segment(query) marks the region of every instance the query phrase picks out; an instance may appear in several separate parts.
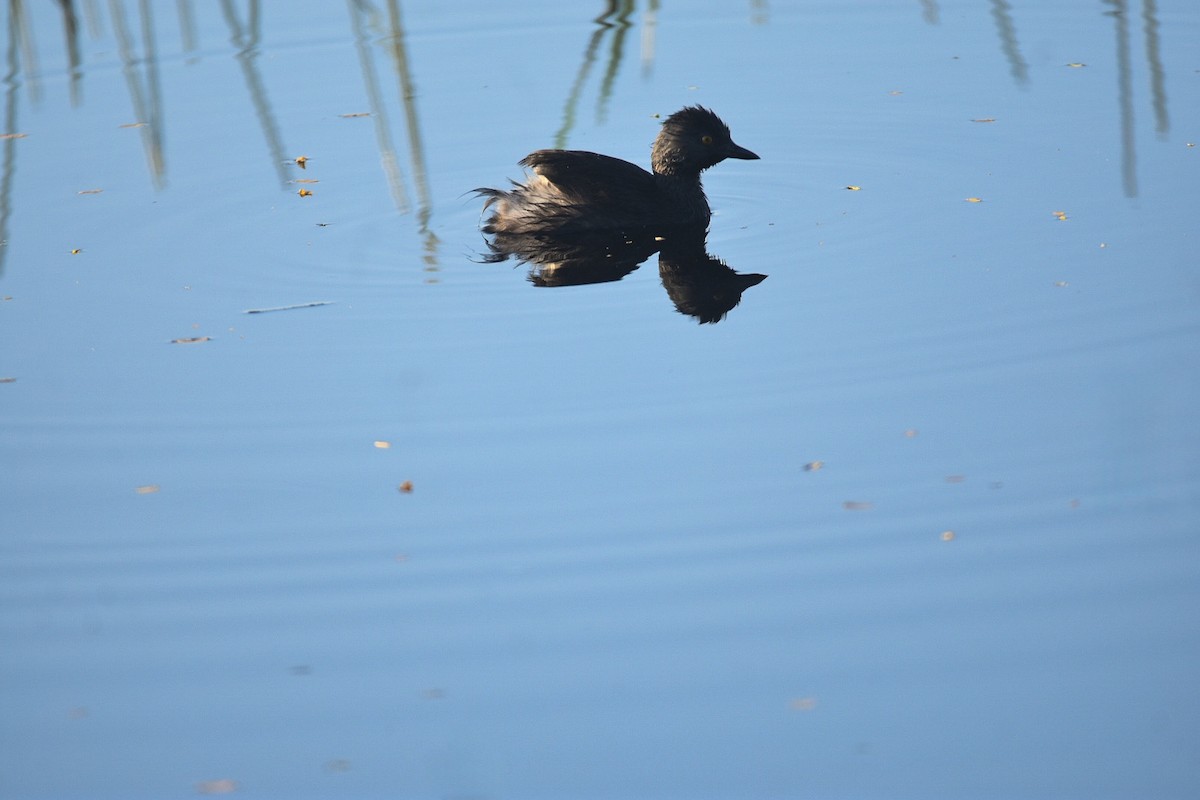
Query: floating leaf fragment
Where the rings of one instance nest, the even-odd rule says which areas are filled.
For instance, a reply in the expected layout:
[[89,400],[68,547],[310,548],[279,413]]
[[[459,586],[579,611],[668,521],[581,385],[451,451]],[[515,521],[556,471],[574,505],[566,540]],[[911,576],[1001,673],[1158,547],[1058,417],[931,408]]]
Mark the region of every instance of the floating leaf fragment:
[[983,199],[979,197],[969,197],[965,198],[965,202],[974,203],[982,203]]
[[1065,65],[1070,68],[1082,68],[1088,66],[1084,63],[1080,62],[1072,62]]
[[805,472],[819,471],[824,465],[824,461],[813,461],[805,464],[803,468]]
[[412,493],[413,489],[413,484],[411,480],[407,480],[399,484],[397,488],[399,492],[404,493]]
[[160,491],[160,486],[155,484],[150,484],[148,485],[143,485],[135,487],[135,493],[142,495],[156,493]]
[[206,336],[197,336],[199,337],[179,338],[170,340],[170,343],[183,344],[201,343],[211,341],[212,337]]
[[945,542],[953,541],[956,537],[955,531],[949,530],[945,530],[940,535],[940,539]]
[[1067,221],[1068,217],[1065,211],[1053,211],[1052,213],[1057,220],[1062,221]]
[[298,189],[298,195],[303,198],[305,197],[309,197],[313,196],[313,192],[311,190],[304,188]]
[[119,128],[125,129],[126,128],[138,128],[146,126],[147,123],[143,122],[134,122],[120,125]]
[[319,183],[319,179],[295,179],[290,182],[296,184],[314,184]]
[[842,505],[845,510],[852,511],[862,511],[871,510],[874,508],[874,504],[870,502],[856,501],[844,501]]
[[390,449],[391,445],[390,441],[378,440],[374,442],[374,447],[378,449]]
[[5,133],[0,135],[0,140],[18,139],[27,137],[28,134],[22,133]]
[[309,159],[306,155],[302,155],[295,158],[293,162],[303,169],[305,169]]
[[860,191],[861,187],[857,185],[849,185],[845,187],[847,190],[854,191]]
[[79,195],[92,195],[102,193],[104,190],[101,188],[92,188],[94,189],[81,190],[76,193]]

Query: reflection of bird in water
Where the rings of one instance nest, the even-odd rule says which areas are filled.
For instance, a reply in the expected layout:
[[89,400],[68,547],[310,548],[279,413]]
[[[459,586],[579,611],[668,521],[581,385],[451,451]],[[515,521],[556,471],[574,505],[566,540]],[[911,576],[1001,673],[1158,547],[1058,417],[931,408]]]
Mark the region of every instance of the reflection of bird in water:
[[659,254],[659,273],[663,285],[679,313],[695,317],[701,324],[719,322],[740,303],[743,292],[767,279],[767,275],[754,273],[739,274],[719,259],[707,253],[703,237],[674,237],[664,242]]
[[663,239],[646,234],[628,236],[622,233],[592,233],[531,236],[512,236],[497,234],[487,243],[491,252],[483,257],[484,262],[500,263],[511,256],[531,266],[529,278],[534,285],[546,287],[600,283],[619,280],[635,270],[661,247]]
[[577,234],[513,235],[496,234],[489,245],[491,251],[483,260],[495,263],[514,257],[530,266],[529,279],[535,286],[556,287],[617,281],[634,271],[655,252],[659,252],[659,270],[662,283],[678,312],[694,317],[701,323],[717,323],[739,304],[744,291],[761,282],[768,276],[754,273],[740,274],[706,252],[706,230],[699,226],[677,226],[666,236],[597,232]]
[[652,173],[624,160],[585,151],[537,150],[519,162],[534,171],[533,177],[509,190],[482,188],[475,191],[488,199],[484,207],[493,211],[483,228],[485,233],[503,236],[556,235],[600,231],[612,231],[661,233],[675,225],[706,229],[712,215],[699,178],[702,171],[728,158],[759,159],[756,154],[732,142],[728,127],[710,110],[695,106],[682,109],[665,120],[652,148]]

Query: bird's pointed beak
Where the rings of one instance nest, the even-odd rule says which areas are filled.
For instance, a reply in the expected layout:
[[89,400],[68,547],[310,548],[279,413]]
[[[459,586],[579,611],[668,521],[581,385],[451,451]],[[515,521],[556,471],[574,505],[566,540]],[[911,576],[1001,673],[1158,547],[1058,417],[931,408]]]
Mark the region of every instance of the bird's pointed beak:
[[731,158],[747,160],[758,160],[760,157],[755,153],[732,142],[731,141],[729,147],[726,153],[726,157]]

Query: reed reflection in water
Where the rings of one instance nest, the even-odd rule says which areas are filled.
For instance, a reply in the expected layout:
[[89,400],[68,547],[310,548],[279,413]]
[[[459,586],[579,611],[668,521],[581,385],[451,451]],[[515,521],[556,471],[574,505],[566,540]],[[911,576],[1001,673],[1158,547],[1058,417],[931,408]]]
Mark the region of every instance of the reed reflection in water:
[[[423,243],[422,259],[429,269],[437,269],[439,240],[430,227],[433,205],[416,92],[398,0],[387,0],[385,14],[366,0],[348,0],[350,41],[358,54],[363,84],[375,121],[381,166],[398,212],[406,215],[412,211],[387,114],[387,105],[375,61],[379,54],[391,65],[409,144],[409,160],[417,201],[415,218]],[[132,15],[124,0],[109,0],[106,14],[96,3],[83,3],[78,10],[74,0],[59,0],[62,39],[68,67],[71,105],[83,104],[85,72],[79,39],[82,26],[93,39],[102,39],[107,25],[111,30],[135,120],[127,126],[138,129],[152,186],[159,190],[167,187],[168,162],[165,140],[167,126],[160,77],[160,49],[154,3],[139,0]],[[221,0],[218,7],[243,83],[267,147],[268,158],[281,190],[292,191],[294,158],[272,104],[270,86],[262,73],[264,27],[269,21],[259,0],[239,4],[233,0]],[[14,177],[18,167],[19,109],[22,87],[32,103],[40,103],[40,60],[26,3],[16,0],[7,4],[3,136],[3,172],[0,176],[0,274],[4,270]],[[196,33],[196,10],[190,0],[181,0],[174,6],[182,53],[192,53],[203,46]],[[212,13],[214,6],[202,6],[199,13]]]
[[[398,213],[409,214],[412,210],[374,56],[382,51],[394,75],[408,142],[408,166],[416,198],[415,220],[422,239],[422,258],[428,268],[436,268],[439,241],[430,226],[434,208],[413,69],[407,46],[399,0],[386,0],[382,9],[367,0],[347,0],[350,40],[357,53],[364,87],[374,120],[381,168]],[[94,39],[101,39],[107,23],[111,30],[146,161],[148,174],[156,190],[167,186],[166,130],[155,3],[139,0],[133,12],[124,0],[108,0],[106,17],[99,4],[57,1],[72,107],[83,104],[86,73],[80,40],[83,30]],[[639,23],[635,0],[607,0],[583,48],[578,69],[565,97],[559,126],[552,136],[553,147],[565,147],[575,126],[584,92],[603,50],[605,62],[596,97],[596,121],[604,123],[626,55],[628,34],[640,24],[640,62],[643,76],[652,74],[661,8],[657,0],[646,3]],[[0,273],[4,268],[12,206],[13,176],[18,167],[20,91],[23,87],[32,103],[40,101],[41,68],[29,14],[42,8],[14,0],[7,4],[0,200]],[[260,0],[221,0],[219,7],[246,91],[254,107],[280,189],[291,189],[289,166],[293,156],[286,144],[287,136],[272,108],[270,87],[260,71],[264,27],[269,21]],[[1129,0],[1104,0],[1105,13],[1113,18],[1121,181],[1126,197],[1138,195],[1131,17]],[[1161,27],[1156,0],[1142,0],[1140,15],[1156,135],[1165,139],[1170,129],[1166,73],[1161,56]],[[991,0],[990,14],[1013,80],[1022,87],[1034,79],[1020,46],[1020,28],[1008,0]],[[180,0],[174,6],[182,53],[193,53],[201,46],[195,15],[214,13],[213,7]],[[937,0],[920,0],[921,18],[936,26],[942,17]],[[756,1],[749,8],[755,24],[769,24],[766,5]]]

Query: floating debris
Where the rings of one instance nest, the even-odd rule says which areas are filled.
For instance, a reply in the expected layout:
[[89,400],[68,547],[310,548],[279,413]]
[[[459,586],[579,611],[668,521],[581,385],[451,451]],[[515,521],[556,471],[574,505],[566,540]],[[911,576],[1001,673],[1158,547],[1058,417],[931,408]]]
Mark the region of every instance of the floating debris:
[[945,483],[961,483],[966,481],[966,476],[959,474],[955,474],[944,477]]
[[987,117],[989,118],[975,118],[970,120],[971,122],[976,123],[992,123],[996,122],[996,118]]
[[871,510],[874,508],[874,504],[870,502],[854,501],[844,501],[842,505],[845,510],[852,511],[862,511]]
[[180,338],[170,340],[170,343],[179,344],[190,344],[207,342],[212,340],[212,337],[208,336],[200,336],[196,337]]
[[857,185],[847,185],[845,188],[850,191],[860,191],[861,187]]
[[197,792],[201,794],[229,794],[237,791],[237,782],[230,779],[219,779],[200,782],[196,786]]
[[92,188],[94,189],[81,190],[77,192],[77,195],[93,195],[103,193],[104,190],[101,188]]
[[914,428],[911,428],[904,431],[904,436],[907,438],[915,438],[919,434],[918,430]]
[[304,188],[300,188],[298,191],[298,195],[303,198],[313,196],[313,192],[311,190]]
[[948,542],[953,541],[956,537],[956,533],[952,530],[944,530],[940,535],[941,541]]
[[302,169],[306,169],[306,167],[309,157],[302,155],[295,158],[294,163],[298,165]]
[[69,251],[71,255],[77,255],[83,253],[82,249],[76,248]]
[[390,449],[391,445],[390,441],[378,440],[373,443],[375,448],[380,449]]
[[0,377],[0,384],[4,384],[15,383],[18,379],[15,377]]
[[27,137],[28,134],[22,133],[5,133],[0,135],[0,140],[18,139]]
[[1053,211],[1052,213],[1057,220],[1062,221],[1067,221],[1068,217],[1065,211]]
[[358,112],[356,113],[350,113],[340,114],[339,117],[344,118],[357,118],[368,117],[372,115],[368,112]]
[[1066,281],[1056,281],[1054,284],[1055,287],[1064,288],[1069,286],[1069,283]]
[[790,700],[788,704],[788,708],[793,711],[807,712],[815,709],[817,702],[816,698],[810,697],[802,697]]
[[1070,68],[1082,68],[1088,66],[1084,63],[1080,62],[1072,62],[1065,65]]
[[138,128],[143,127],[148,124],[144,122],[135,122],[133,123],[128,123],[120,125],[119,128],[125,129],[132,128]]
[[809,472],[817,471],[824,467],[824,462],[817,460],[818,461],[807,462],[803,467],[804,471]]
[[397,488],[400,493],[412,493],[413,489],[413,484],[411,480],[407,480],[399,484]]
[[247,309],[242,312],[246,314],[257,314],[300,309],[323,306],[333,304],[333,301],[317,301],[313,302],[275,307]]
[[969,197],[964,199],[965,202],[974,203],[982,203],[983,199],[979,197]]
[[140,495],[158,493],[160,490],[160,486],[156,484],[149,484],[135,487],[134,492]]

